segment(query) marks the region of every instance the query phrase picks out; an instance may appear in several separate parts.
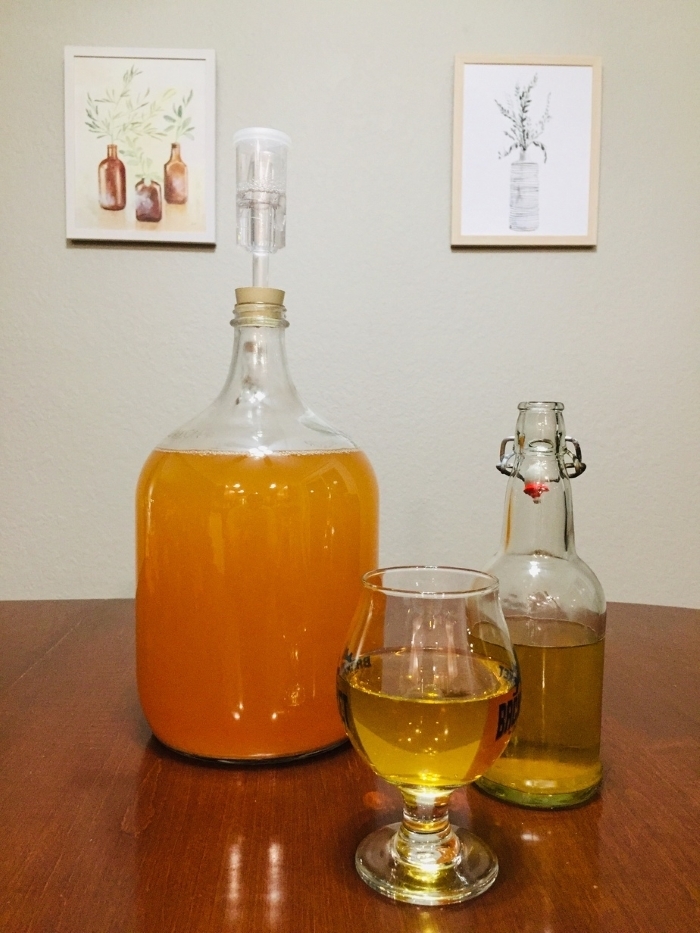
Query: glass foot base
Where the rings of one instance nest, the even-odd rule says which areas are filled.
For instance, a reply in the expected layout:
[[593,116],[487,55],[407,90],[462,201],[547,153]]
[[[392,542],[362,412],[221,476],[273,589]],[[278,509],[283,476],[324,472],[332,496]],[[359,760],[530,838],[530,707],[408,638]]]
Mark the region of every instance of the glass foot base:
[[474,897],[486,891],[494,882],[498,873],[498,861],[491,849],[477,837],[464,829],[451,826],[461,845],[460,851],[454,862],[429,870],[421,869],[402,860],[397,856],[394,843],[400,822],[380,828],[365,838],[357,849],[355,863],[359,875],[371,888],[394,900],[421,905],[440,905],[460,902]]
[[587,801],[598,793],[600,781],[588,788],[559,794],[540,794],[521,791],[503,784],[494,782],[483,776],[474,783],[477,788],[488,795],[503,801],[525,807],[537,809],[557,809],[577,806]]

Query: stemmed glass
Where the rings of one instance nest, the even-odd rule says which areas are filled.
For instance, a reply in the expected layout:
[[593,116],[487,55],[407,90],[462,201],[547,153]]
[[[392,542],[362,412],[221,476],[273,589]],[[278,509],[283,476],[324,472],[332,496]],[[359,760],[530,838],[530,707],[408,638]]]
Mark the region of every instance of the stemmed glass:
[[490,848],[473,834],[449,823],[448,804],[452,791],[480,777],[504,750],[516,720],[519,706],[519,672],[498,598],[498,580],[487,574],[461,568],[413,566],[374,570],[363,576],[363,594],[338,671],[337,687],[341,715],[354,748],[378,775],[399,788],[404,802],[403,822],[382,827],[361,841],[354,860],[359,874],[370,887],[394,899],[424,905],[453,903],[473,897],[488,889],[498,875],[498,861]]

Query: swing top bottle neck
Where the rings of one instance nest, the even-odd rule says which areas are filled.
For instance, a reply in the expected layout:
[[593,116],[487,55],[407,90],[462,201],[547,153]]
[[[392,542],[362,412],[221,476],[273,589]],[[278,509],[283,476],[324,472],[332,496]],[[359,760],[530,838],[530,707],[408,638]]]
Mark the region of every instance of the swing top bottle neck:
[[[498,469],[509,477],[501,552],[508,554],[530,554],[567,559],[576,557],[570,477],[580,474],[586,468],[580,458],[580,449],[575,439],[567,437],[563,417],[563,404],[556,402],[523,402],[518,405],[519,413],[514,437],[503,440]],[[512,452],[507,448],[512,442]]]
[[522,453],[526,452],[526,441],[531,450],[547,452],[558,447],[565,434],[563,415],[564,404],[557,402],[535,402],[530,401],[518,403],[518,418],[516,424],[516,434],[517,450]]

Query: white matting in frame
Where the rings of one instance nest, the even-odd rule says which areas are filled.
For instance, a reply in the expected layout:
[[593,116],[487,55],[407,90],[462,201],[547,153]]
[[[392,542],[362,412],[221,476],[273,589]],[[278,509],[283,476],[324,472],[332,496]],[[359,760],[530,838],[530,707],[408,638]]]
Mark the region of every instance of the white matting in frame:
[[215,244],[215,54],[213,50],[65,47],[66,235],[67,239]]
[[452,246],[594,246],[597,241],[597,222],[602,74],[600,57],[483,57],[457,56],[455,73],[452,213]]

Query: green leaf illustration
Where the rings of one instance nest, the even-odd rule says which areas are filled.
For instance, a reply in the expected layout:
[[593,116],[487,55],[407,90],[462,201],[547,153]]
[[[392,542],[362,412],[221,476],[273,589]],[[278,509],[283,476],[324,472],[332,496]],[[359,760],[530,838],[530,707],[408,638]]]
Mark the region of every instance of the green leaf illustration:
[[499,158],[504,158],[516,149],[520,151],[521,160],[525,155],[529,146],[533,145],[542,150],[545,163],[547,159],[547,152],[545,146],[539,139],[551,117],[549,109],[551,95],[547,96],[546,106],[539,121],[533,125],[529,113],[532,103],[532,92],[538,81],[538,75],[536,72],[528,85],[522,88],[516,83],[514,92],[515,102],[507,95],[505,106],[495,99],[496,105],[503,117],[507,119],[511,125],[508,129],[504,130],[504,135],[513,142],[503,151],[499,153]]

